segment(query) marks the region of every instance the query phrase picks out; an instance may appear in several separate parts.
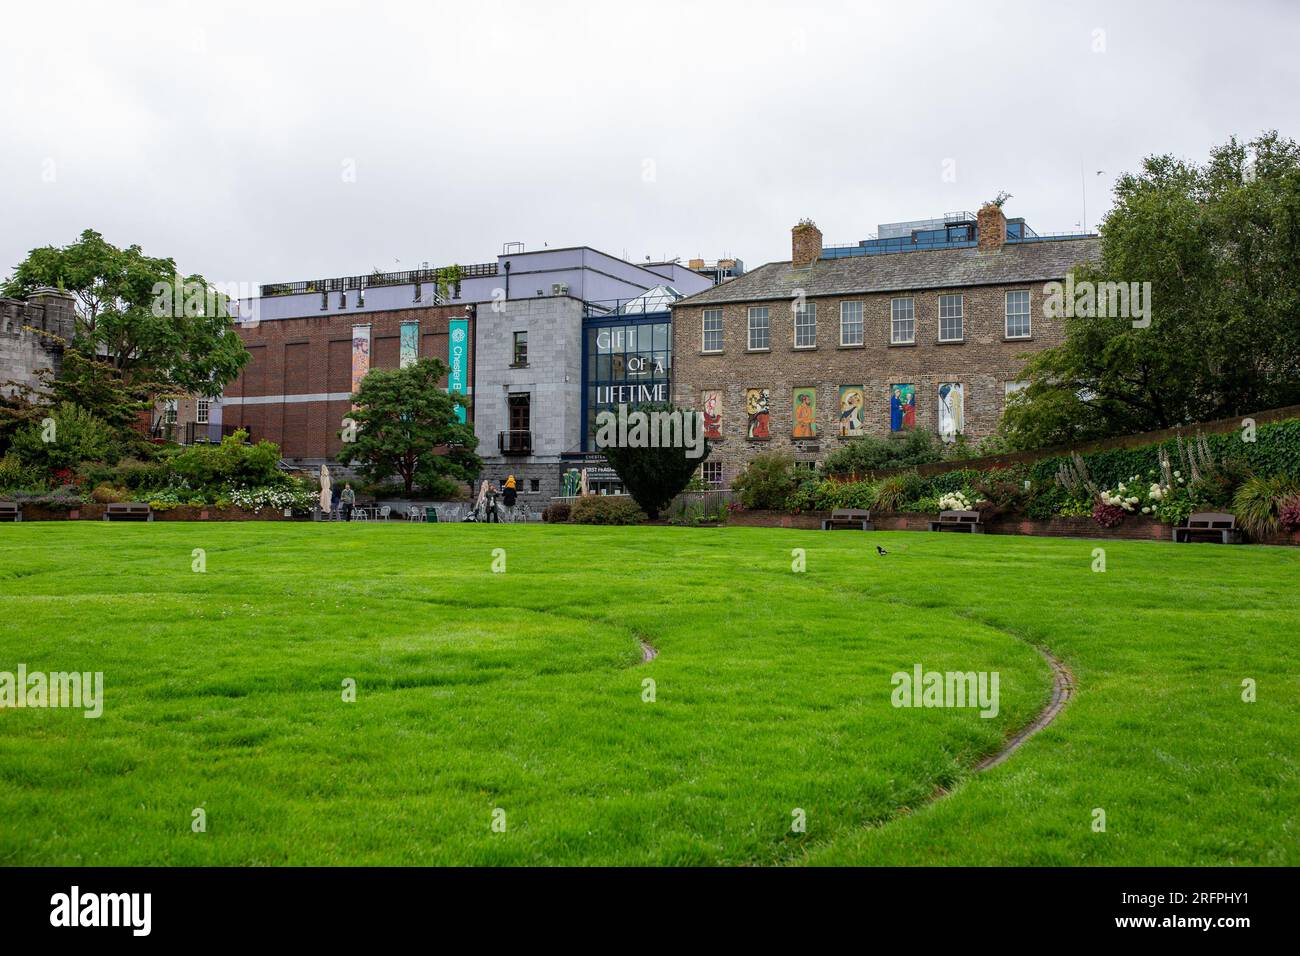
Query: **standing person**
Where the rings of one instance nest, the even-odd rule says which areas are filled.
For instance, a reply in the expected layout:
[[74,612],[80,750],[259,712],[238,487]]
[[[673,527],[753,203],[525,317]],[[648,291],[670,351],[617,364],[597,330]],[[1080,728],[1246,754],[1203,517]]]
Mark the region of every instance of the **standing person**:
[[506,508],[511,509],[513,521],[513,510],[516,504],[517,499],[516,478],[511,474],[506,481],[503,492],[503,502]]
[[499,518],[497,507],[498,488],[494,484],[489,484],[487,492],[487,521],[490,523],[499,523]]
[[331,514],[332,518],[337,519],[340,513],[340,503],[342,487],[336,484],[332,487],[331,496]]
[[342,520],[350,522],[355,501],[355,493],[348,482],[345,484],[340,496],[340,500],[342,511]]

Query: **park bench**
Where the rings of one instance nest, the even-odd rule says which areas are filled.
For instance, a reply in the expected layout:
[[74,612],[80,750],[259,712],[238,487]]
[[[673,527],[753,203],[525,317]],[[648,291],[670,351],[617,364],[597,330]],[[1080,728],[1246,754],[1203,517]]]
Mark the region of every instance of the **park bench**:
[[0,521],[21,522],[22,518],[21,506],[19,502],[13,501],[0,501]]
[[947,510],[941,512],[938,520],[930,522],[929,527],[930,531],[943,531],[948,530],[975,533],[984,533],[984,528],[980,520],[980,514],[976,511]]
[[105,521],[114,520],[140,520],[152,522],[154,517],[150,505],[146,502],[117,502],[107,504],[103,517]]
[[866,531],[875,530],[870,518],[870,511],[859,509],[834,509],[830,517],[822,521],[822,530],[855,529]]
[[1225,544],[1238,544],[1242,542],[1242,532],[1237,528],[1234,515],[1225,513],[1193,513],[1187,520],[1186,525],[1173,528],[1173,541],[1178,542],[1190,542],[1196,540],[1218,541]]

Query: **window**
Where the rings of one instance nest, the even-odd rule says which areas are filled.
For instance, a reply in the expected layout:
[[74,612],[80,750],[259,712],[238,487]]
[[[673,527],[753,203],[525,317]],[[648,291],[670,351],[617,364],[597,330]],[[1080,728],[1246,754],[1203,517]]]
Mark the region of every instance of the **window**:
[[209,423],[210,417],[210,403],[208,399],[198,399],[196,405],[196,423],[205,425]]
[[1006,292],[1006,338],[1027,338],[1031,336],[1030,296],[1027,290]]
[[527,331],[514,331],[513,362],[513,366],[526,366],[528,363],[528,335]]
[[769,350],[769,309],[765,307],[751,307],[748,311],[748,350]]
[[165,420],[167,424],[176,424],[178,420],[178,400],[174,398],[166,400],[165,409]]
[[939,295],[939,342],[955,342],[962,341],[964,337],[964,307],[963,294]]
[[855,346],[864,344],[863,311],[863,303],[859,301],[841,303],[840,345],[845,346]]
[[508,396],[509,424],[511,432],[520,433],[526,433],[530,431],[530,393],[513,393]]
[[797,306],[794,311],[794,326],[795,330],[794,343],[794,348],[812,348],[816,346],[816,303],[804,303],[801,308]]
[[328,300],[328,291],[323,291],[321,294],[321,304],[320,306],[321,310],[327,310],[329,305]]
[[540,492],[540,479],[532,478],[529,483],[530,492],[535,494]]
[[711,462],[707,461],[702,464],[702,470],[701,474],[702,480],[706,485],[712,488],[723,487],[723,464],[719,461]]
[[345,289],[340,292],[340,308],[344,310],[347,306],[347,293]]
[[907,344],[915,342],[915,327],[914,298],[898,298],[891,300],[891,344]]
[[707,352],[721,352],[723,348],[722,309],[705,309],[702,314],[703,318],[702,351]]
[[357,294],[356,307],[360,308],[364,306],[365,294],[364,288],[359,288]]
[[810,460],[799,460],[794,463],[795,472],[801,471],[815,474],[818,462]]

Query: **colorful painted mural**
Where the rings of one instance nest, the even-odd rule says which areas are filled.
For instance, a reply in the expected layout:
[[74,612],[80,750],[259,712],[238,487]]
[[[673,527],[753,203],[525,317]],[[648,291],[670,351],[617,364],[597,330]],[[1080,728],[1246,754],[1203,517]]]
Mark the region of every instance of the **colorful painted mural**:
[[913,430],[916,426],[916,397],[914,384],[891,384],[890,389],[890,409],[891,431]]
[[400,324],[399,367],[405,368],[416,363],[419,353],[419,321],[408,321]]
[[370,369],[371,325],[353,325],[352,336],[351,390],[354,395],[359,389],[361,382]]
[[938,388],[939,404],[938,414],[939,432],[942,440],[951,442],[964,430],[964,392],[962,383],[941,383]]
[[819,432],[816,419],[816,389],[812,387],[793,388],[792,403],[792,437],[798,439],[806,439],[815,438]]
[[706,390],[701,393],[701,403],[704,425],[704,438],[709,439],[721,439],[722,403],[722,392],[718,390]]
[[856,437],[864,434],[863,410],[865,401],[865,391],[864,386],[839,386],[839,434],[843,437]]
[[746,410],[748,419],[747,432],[747,437],[751,439],[770,439],[770,390],[766,388],[751,388],[746,390]]

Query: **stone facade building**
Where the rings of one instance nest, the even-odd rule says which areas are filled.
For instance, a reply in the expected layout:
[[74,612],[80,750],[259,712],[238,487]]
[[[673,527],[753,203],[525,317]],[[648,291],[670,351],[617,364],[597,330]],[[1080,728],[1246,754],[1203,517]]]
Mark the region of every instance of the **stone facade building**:
[[61,367],[63,343],[71,340],[75,331],[75,299],[71,296],[54,288],[44,287],[36,290],[25,299],[0,297],[0,394],[11,395],[23,387],[37,387],[41,383],[36,373],[43,369],[51,369],[57,374]]
[[758,452],[786,451],[810,466],[856,436],[900,434],[914,428],[936,431],[946,440],[983,438],[995,430],[1008,394],[1018,388],[1026,354],[1061,342],[1062,321],[1043,317],[1043,284],[1062,278],[1077,263],[1098,258],[1099,242],[1095,237],[1039,238],[1018,219],[1009,226],[1000,208],[990,205],[958,226],[933,220],[912,233],[913,251],[891,251],[907,240],[889,239],[887,249],[874,248],[876,239],[847,250],[823,250],[821,232],[807,220],[793,228],[791,261],[770,263],[726,283],[679,301],[673,305],[674,403],[703,410],[714,448],[702,471],[706,482],[726,486]]

